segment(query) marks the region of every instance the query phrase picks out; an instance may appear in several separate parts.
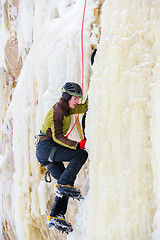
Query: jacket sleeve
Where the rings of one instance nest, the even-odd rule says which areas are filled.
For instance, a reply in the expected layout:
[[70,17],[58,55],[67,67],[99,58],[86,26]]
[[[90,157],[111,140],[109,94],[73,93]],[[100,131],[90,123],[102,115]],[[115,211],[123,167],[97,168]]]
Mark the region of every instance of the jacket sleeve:
[[78,144],[78,142],[76,141],[71,140],[66,138],[63,134],[63,116],[62,112],[57,110],[53,112],[53,123],[51,127],[52,133],[52,137],[55,142],[65,147],[71,148],[72,149],[76,149],[76,148]]
[[87,111],[88,107],[88,96],[84,104],[78,104],[75,108],[74,110],[71,110],[71,114],[78,114],[85,113]]

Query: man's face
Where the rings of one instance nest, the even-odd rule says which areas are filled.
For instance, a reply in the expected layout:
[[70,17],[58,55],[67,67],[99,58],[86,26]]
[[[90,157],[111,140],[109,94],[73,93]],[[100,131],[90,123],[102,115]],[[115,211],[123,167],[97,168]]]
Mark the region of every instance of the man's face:
[[70,100],[69,99],[68,104],[71,110],[72,109],[73,110],[77,105],[79,102],[79,97],[75,96],[72,96]]

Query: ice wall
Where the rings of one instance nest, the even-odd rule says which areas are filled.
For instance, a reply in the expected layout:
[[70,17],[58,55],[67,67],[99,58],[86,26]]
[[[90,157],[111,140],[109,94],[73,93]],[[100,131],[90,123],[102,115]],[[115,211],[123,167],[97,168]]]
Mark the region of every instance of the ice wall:
[[[73,81],[81,84],[81,27],[84,1],[29,1],[28,2],[20,1],[19,8],[19,15],[17,27],[18,34],[19,52],[23,58],[23,68],[19,77],[17,86],[14,93],[12,102],[10,107],[10,111],[13,118],[13,145],[15,172],[14,173],[14,190],[16,194],[14,196],[15,222],[18,239],[66,239],[66,235],[59,234],[58,232],[49,230],[47,226],[47,216],[50,212],[51,207],[54,199],[54,193],[53,189],[54,181],[49,185],[44,182],[44,177],[41,171],[40,165],[36,159],[35,152],[35,141],[34,136],[39,133],[46,113],[61,96],[61,87],[67,81]],[[84,46],[85,71],[84,100],[87,95],[90,63],[91,42],[87,40]],[[91,1],[86,8],[88,13],[85,22],[85,28],[84,33],[85,39],[89,39],[93,17],[94,2]],[[72,203],[72,209],[68,213],[68,217],[70,221],[74,222],[75,213],[77,210],[76,204]],[[74,137],[79,140],[78,134],[75,129]],[[69,137],[73,138],[73,134]],[[84,179],[85,173],[82,175]]]
[[160,150],[159,146],[160,138],[160,132],[159,128],[160,118],[160,21],[160,1],[137,0],[139,1],[124,0],[118,1],[114,0],[103,3],[102,14],[102,31],[100,42],[95,60],[89,91],[89,110],[87,118],[87,134],[90,164],[90,186],[88,210],[88,239],[127,240],[148,240],[152,239],[157,240],[160,238],[160,160],[159,162]]

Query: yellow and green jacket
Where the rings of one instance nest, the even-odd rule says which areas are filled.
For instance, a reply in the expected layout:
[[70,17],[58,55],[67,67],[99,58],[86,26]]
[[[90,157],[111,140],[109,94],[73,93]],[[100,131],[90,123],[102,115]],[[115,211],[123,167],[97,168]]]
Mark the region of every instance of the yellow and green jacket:
[[84,104],[78,104],[75,108],[74,110],[71,110],[66,102],[62,99],[60,99],[60,101],[55,104],[49,111],[46,115],[44,123],[42,126],[41,132],[45,133],[57,143],[63,146],[68,147],[72,149],[76,149],[78,142],[76,141],[71,140],[65,137],[66,134],[69,129],[71,121],[71,115],[85,113],[88,108],[88,98]]

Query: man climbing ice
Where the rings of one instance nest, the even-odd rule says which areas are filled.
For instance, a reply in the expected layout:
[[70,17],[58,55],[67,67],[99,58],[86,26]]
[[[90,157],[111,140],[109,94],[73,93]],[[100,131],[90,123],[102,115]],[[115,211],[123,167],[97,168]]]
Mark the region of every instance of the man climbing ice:
[[[83,198],[80,190],[75,188],[74,185],[75,180],[78,173],[87,159],[88,155],[87,151],[85,149],[86,139],[83,139],[79,142],[71,140],[66,137],[67,132],[70,126],[72,114],[78,114],[85,113],[88,108],[88,98],[84,104],[79,104],[79,100],[82,96],[82,91],[81,87],[77,84],[72,82],[67,82],[62,88],[62,96],[60,100],[51,108],[47,114],[39,136],[40,136],[39,141],[36,148],[36,155],[38,160],[42,165],[46,167],[51,174],[57,181],[54,189],[56,194],[55,199],[51,211],[50,216],[48,216],[48,228],[55,228],[61,231],[69,232],[73,231],[71,224],[65,220],[65,214],[67,210],[67,206],[69,197],[71,197],[79,200]],[[63,162],[69,162],[65,169]]]

